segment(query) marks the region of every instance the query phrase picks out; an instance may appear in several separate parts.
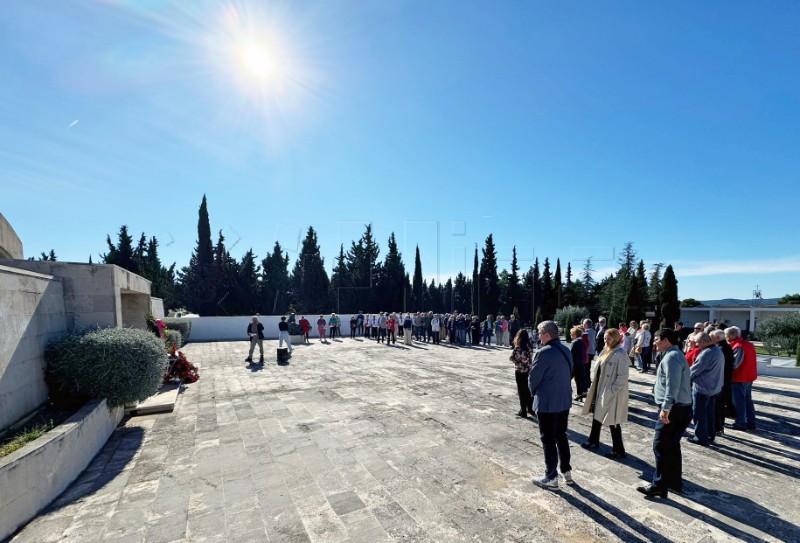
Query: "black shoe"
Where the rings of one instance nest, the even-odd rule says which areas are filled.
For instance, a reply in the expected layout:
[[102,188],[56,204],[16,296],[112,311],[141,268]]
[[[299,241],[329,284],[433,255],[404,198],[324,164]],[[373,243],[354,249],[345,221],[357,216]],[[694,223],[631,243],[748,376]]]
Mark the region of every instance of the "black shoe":
[[610,459],[625,459],[627,455],[624,451],[622,452],[613,451],[604,455]]
[[682,485],[669,485],[669,490],[673,491],[679,494],[683,494],[684,492]]
[[690,443],[702,446],[708,446],[708,443],[705,443],[701,441],[695,437],[691,437],[686,440]]
[[746,426],[742,426],[735,424],[731,425],[730,428],[734,430],[744,431],[748,430]]
[[747,430],[756,430],[757,428],[758,427],[754,424],[747,424],[746,426]]
[[253,362],[252,358],[249,358],[249,357],[245,359],[245,362],[251,363]]
[[637,487],[637,491],[650,497],[657,496],[666,499],[668,496],[668,491],[665,489],[661,489],[653,484],[649,484],[651,485]]
[[585,399],[586,395],[584,394],[579,394],[575,396],[573,401],[581,401]]
[[583,443],[582,442],[580,446],[585,449],[598,449],[600,445],[599,442],[591,442],[587,441]]
[[527,414],[525,410],[520,410],[517,414],[518,417],[523,418],[527,418]]

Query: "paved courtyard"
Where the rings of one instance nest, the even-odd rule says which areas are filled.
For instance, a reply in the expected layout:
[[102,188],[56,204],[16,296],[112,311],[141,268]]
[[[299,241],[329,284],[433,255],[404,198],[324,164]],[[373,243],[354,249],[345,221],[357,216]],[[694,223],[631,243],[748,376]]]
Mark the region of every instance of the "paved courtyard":
[[272,360],[276,341],[266,342],[269,362],[262,369],[245,367],[246,342],[190,344],[184,350],[190,360],[202,364],[202,380],[186,387],[172,414],[127,419],[81,477],[48,509],[12,539],[13,543],[62,541],[171,542],[463,541],[624,542],[800,541],[800,382],[761,377],[753,388],[760,428],[751,434],[728,430],[713,449],[683,443],[686,492],[663,501],[646,499],[634,489],[652,474],[652,430],[656,414],[649,395],[654,376],[631,373],[630,420],[622,429],[629,457],[621,463],[604,458],[611,437],[604,428],[600,453],[579,448],[591,425],[575,403],[569,420],[575,485],[550,492],[531,485],[531,477],[543,474],[543,457],[535,422],[516,418],[518,404],[509,350],[416,344],[411,348],[349,339],[297,347],[289,366],[279,367]]

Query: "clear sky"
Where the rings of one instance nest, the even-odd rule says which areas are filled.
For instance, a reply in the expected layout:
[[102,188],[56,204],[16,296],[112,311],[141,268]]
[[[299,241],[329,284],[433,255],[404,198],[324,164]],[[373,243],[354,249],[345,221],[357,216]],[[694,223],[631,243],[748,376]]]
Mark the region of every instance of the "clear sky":
[[593,256],[598,280],[626,241],[632,241],[645,264],[672,263],[678,278],[680,298],[750,298],[757,284],[767,298],[800,291],[800,245],[797,224],[800,198],[800,3],[793,1],[622,2],[322,1],[287,2],[127,0],[83,1],[8,0],[0,20],[0,209],[23,240],[26,257],[54,249],[61,261],[95,261],[122,224],[160,240],[163,263],[186,265],[196,241],[197,210],[204,193],[208,198],[212,232],[222,229],[235,258],[251,247],[261,259],[278,239],[294,259],[307,226],[315,226],[329,271],[341,242],[347,247],[371,221],[384,253],[389,232],[396,231],[408,270],[413,271],[414,245],[420,245],[424,275],[443,279],[462,270],[471,274],[474,245],[493,233],[502,265],[508,265],[515,244],[525,270],[536,255],[580,267]]

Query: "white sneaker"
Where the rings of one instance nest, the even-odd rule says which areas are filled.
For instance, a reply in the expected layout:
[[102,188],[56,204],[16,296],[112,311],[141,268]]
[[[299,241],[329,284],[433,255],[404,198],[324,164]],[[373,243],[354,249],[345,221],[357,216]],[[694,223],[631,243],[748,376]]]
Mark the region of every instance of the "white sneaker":
[[563,479],[564,479],[565,483],[569,485],[574,484],[574,481],[571,474],[571,471],[568,471],[560,474]]
[[536,485],[542,488],[549,489],[558,489],[558,477],[549,478],[545,476],[539,478],[534,478],[532,482]]

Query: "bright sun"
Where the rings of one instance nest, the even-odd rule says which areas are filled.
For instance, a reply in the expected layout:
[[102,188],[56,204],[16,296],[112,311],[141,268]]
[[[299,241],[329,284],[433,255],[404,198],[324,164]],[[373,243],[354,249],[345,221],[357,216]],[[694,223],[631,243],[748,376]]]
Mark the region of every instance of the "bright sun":
[[258,79],[263,80],[274,78],[277,74],[277,65],[274,57],[266,48],[259,44],[255,43],[248,43],[241,48],[240,55],[244,67],[250,75]]

